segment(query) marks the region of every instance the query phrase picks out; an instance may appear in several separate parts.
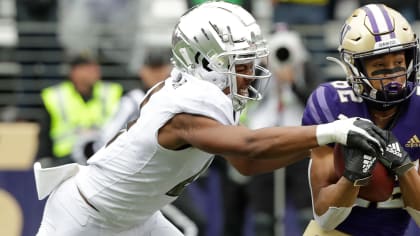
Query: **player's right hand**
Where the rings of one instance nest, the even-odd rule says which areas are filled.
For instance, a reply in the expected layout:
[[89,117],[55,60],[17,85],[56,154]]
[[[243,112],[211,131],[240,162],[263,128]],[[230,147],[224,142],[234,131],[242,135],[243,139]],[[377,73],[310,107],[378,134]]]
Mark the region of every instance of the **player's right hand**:
[[382,154],[386,146],[386,132],[378,127],[369,120],[357,117],[353,118],[349,118],[337,120],[333,122],[335,130],[335,141],[349,147],[359,149],[363,152],[371,156],[378,157]]
[[343,146],[344,166],[344,171],[343,176],[353,183],[355,187],[356,186],[364,186],[368,184],[372,176],[371,173],[376,163],[376,158],[369,155],[363,153],[361,150],[347,147],[348,146]]

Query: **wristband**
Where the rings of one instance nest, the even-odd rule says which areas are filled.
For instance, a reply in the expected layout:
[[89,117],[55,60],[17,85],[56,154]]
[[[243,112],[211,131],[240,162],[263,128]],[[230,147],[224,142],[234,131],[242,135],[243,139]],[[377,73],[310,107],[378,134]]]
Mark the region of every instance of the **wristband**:
[[323,124],[317,125],[316,130],[316,136],[318,145],[320,146],[335,142],[334,137],[335,139],[334,130],[335,130],[333,124],[331,123],[326,123],[328,124]]

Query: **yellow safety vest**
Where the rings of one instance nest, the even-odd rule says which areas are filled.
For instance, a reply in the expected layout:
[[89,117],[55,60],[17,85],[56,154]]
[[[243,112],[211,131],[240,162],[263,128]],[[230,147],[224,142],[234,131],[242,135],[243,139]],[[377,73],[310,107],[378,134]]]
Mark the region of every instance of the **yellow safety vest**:
[[93,88],[93,96],[89,101],[85,102],[82,97],[77,91],[71,81],[66,81],[59,84],[42,90],[41,96],[45,106],[50,116],[50,134],[53,144],[53,152],[54,156],[60,158],[70,154],[74,145],[77,140],[78,132],[82,130],[101,127],[115,112],[121,97],[123,90],[121,85],[114,83],[109,83],[100,81],[95,84]]

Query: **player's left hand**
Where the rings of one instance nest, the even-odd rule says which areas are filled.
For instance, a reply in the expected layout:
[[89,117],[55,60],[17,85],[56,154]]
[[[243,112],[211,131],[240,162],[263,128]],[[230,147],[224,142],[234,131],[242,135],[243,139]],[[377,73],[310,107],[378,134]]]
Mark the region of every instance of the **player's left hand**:
[[391,131],[387,131],[387,143],[386,148],[383,155],[379,156],[378,160],[394,174],[398,175],[402,175],[411,168],[414,167],[414,163],[412,162],[408,153],[404,149],[398,141]]

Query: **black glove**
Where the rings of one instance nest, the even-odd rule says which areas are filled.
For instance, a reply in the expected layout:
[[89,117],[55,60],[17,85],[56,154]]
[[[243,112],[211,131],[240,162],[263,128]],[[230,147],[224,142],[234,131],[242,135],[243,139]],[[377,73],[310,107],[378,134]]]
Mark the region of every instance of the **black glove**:
[[349,147],[359,149],[372,156],[376,156],[381,155],[386,145],[386,132],[378,127],[369,120],[357,117],[343,119],[339,117],[339,119],[327,124],[318,125],[317,130],[318,145],[324,145],[328,143],[340,143]]
[[371,173],[376,163],[376,157],[369,156],[362,151],[358,149],[348,148],[350,147],[343,146],[344,166],[345,169],[343,175],[346,178],[354,184],[354,186],[364,186],[369,184],[372,175]]
[[359,118],[354,121],[353,125],[362,129],[366,131],[370,135],[380,143],[373,142],[373,141],[362,136],[358,133],[350,131],[347,138],[347,146],[351,147],[355,147],[364,151],[363,153],[366,153],[372,156],[377,156],[381,155],[386,145],[386,131],[381,129],[368,120]]
[[400,144],[396,137],[392,133],[391,131],[387,131],[387,145],[385,151],[383,155],[379,156],[379,161],[389,170],[394,174],[398,175],[402,175],[411,168],[414,167],[414,163],[411,160],[408,154]]

